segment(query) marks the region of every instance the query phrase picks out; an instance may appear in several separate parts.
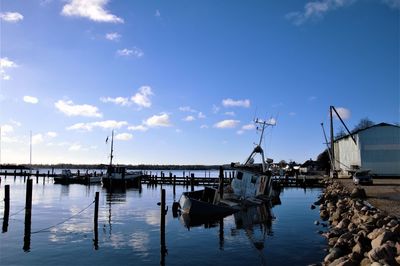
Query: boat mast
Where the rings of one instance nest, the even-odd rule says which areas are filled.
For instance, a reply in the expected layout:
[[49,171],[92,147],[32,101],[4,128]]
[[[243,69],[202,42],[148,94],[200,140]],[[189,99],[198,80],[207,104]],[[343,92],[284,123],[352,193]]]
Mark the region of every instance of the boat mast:
[[111,144],[110,159],[110,168],[112,166],[113,154],[113,140],[114,130],[112,130],[112,135]]
[[266,167],[265,161],[264,152],[261,146],[263,138],[264,131],[267,126],[272,126],[276,125],[274,123],[270,123],[266,121],[261,121],[257,119],[256,118],[255,123],[261,125],[261,132],[260,139],[258,144],[250,155],[246,161],[244,165],[250,164],[249,163],[251,159],[256,153],[260,153],[262,158],[262,166],[264,173],[267,169],[267,165]]
[[30,174],[31,176],[32,166],[32,131],[30,131]]

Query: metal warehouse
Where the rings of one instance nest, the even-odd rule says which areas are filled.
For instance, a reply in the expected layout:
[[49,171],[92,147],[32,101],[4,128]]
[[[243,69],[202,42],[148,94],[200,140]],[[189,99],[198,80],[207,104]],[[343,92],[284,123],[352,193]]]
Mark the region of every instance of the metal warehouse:
[[354,140],[348,135],[338,139],[334,143],[335,168],[338,172],[339,176],[350,176],[358,169],[367,170],[371,170],[372,173],[379,176],[394,177],[400,177],[400,126],[385,123],[381,123],[352,133]]

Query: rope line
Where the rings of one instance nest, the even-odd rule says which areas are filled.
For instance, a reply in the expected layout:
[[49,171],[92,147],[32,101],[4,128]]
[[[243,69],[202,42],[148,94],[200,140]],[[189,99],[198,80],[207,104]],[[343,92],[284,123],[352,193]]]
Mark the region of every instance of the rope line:
[[[9,215],[8,217],[10,217],[14,216],[18,214],[24,210],[25,210],[25,207],[20,210],[14,213]],[[2,217],[1,220],[4,220],[4,217]]]
[[96,202],[94,200],[93,202],[89,204],[86,208],[83,209],[79,212],[64,220],[63,221],[56,224],[52,226],[49,226],[49,227],[36,231],[30,233],[32,234],[40,233],[46,231],[47,231],[52,228],[56,228],[55,227],[64,223],[68,221],[76,216],[80,214],[86,210],[92,205]]

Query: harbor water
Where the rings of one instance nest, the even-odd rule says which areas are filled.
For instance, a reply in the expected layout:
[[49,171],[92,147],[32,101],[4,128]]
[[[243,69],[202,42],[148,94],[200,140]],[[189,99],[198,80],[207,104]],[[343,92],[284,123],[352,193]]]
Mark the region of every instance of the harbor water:
[[[212,221],[202,221],[194,220],[182,215],[174,216],[171,208],[174,201],[178,201],[181,193],[191,189],[184,186],[177,186],[174,195],[172,186],[162,186],[166,191],[166,203],[169,208],[166,217],[165,242],[167,251],[163,253],[160,244],[160,205],[161,186],[151,186],[143,185],[141,190],[131,189],[116,191],[107,191],[99,185],[86,186],[77,184],[65,185],[53,184],[52,178],[45,177],[33,178],[31,234],[24,237],[25,200],[26,184],[23,177],[2,176],[0,187],[0,199],[4,199],[4,186],[10,184],[10,214],[7,228],[4,230],[4,200],[0,207],[0,216],[3,223],[3,231],[0,237],[0,265],[7,265],[160,265],[307,265],[322,261],[325,255],[326,240],[317,232],[324,229],[314,224],[314,220],[319,220],[319,212],[310,208],[311,204],[316,201],[322,189],[284,188],[280,194],[280,202],[275,202],[273,206],[263,206],[248,209],[226,217]],[[94,232],[94,200],[96,192],[100,192],[98,224],[98,236]]]

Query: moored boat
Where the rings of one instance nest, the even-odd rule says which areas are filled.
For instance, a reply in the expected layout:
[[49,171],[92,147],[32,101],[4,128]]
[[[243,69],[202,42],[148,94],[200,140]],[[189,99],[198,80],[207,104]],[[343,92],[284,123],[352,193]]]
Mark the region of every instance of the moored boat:
[[[127,171],[126,167],[119,166],[115,166],[112,164],[113,156],[113,141],[114,131],[112,131],[111,146],[110,159],[110,163],[107,169],[106,175],[102,177],[102,185],[107,188],[118,187],[122,187],[126,188],[131,187],[139,187],[141,184],[141,179],[143,175],[143,171]],[[106,142],[109,139],[107,138]]]
[[[186,192],[182,194],[179,201],[180,209],[183,213],[188,213],[192,215],[222,215],[225,213],[233,213],[240,208],[240,205],[257,205],[261,204],[265,201],[270,199],[273,194],[271,172],[269,171],[268,163],[265,159],[263,150],[261,147],[264,131],[266,127],[273,124],[264,121],[256,120],[255,123],[261,126],[261,135],[259,143],[254,149],[244,164],[232,163],[231,167],[235,169],[234,177],[230,185],[223,192],[221,188],[222,198],[218,189],[207,187],[203,190],[192,192]],[[254,164],[254,156],[260,154],[262,158],[261,164]]]

